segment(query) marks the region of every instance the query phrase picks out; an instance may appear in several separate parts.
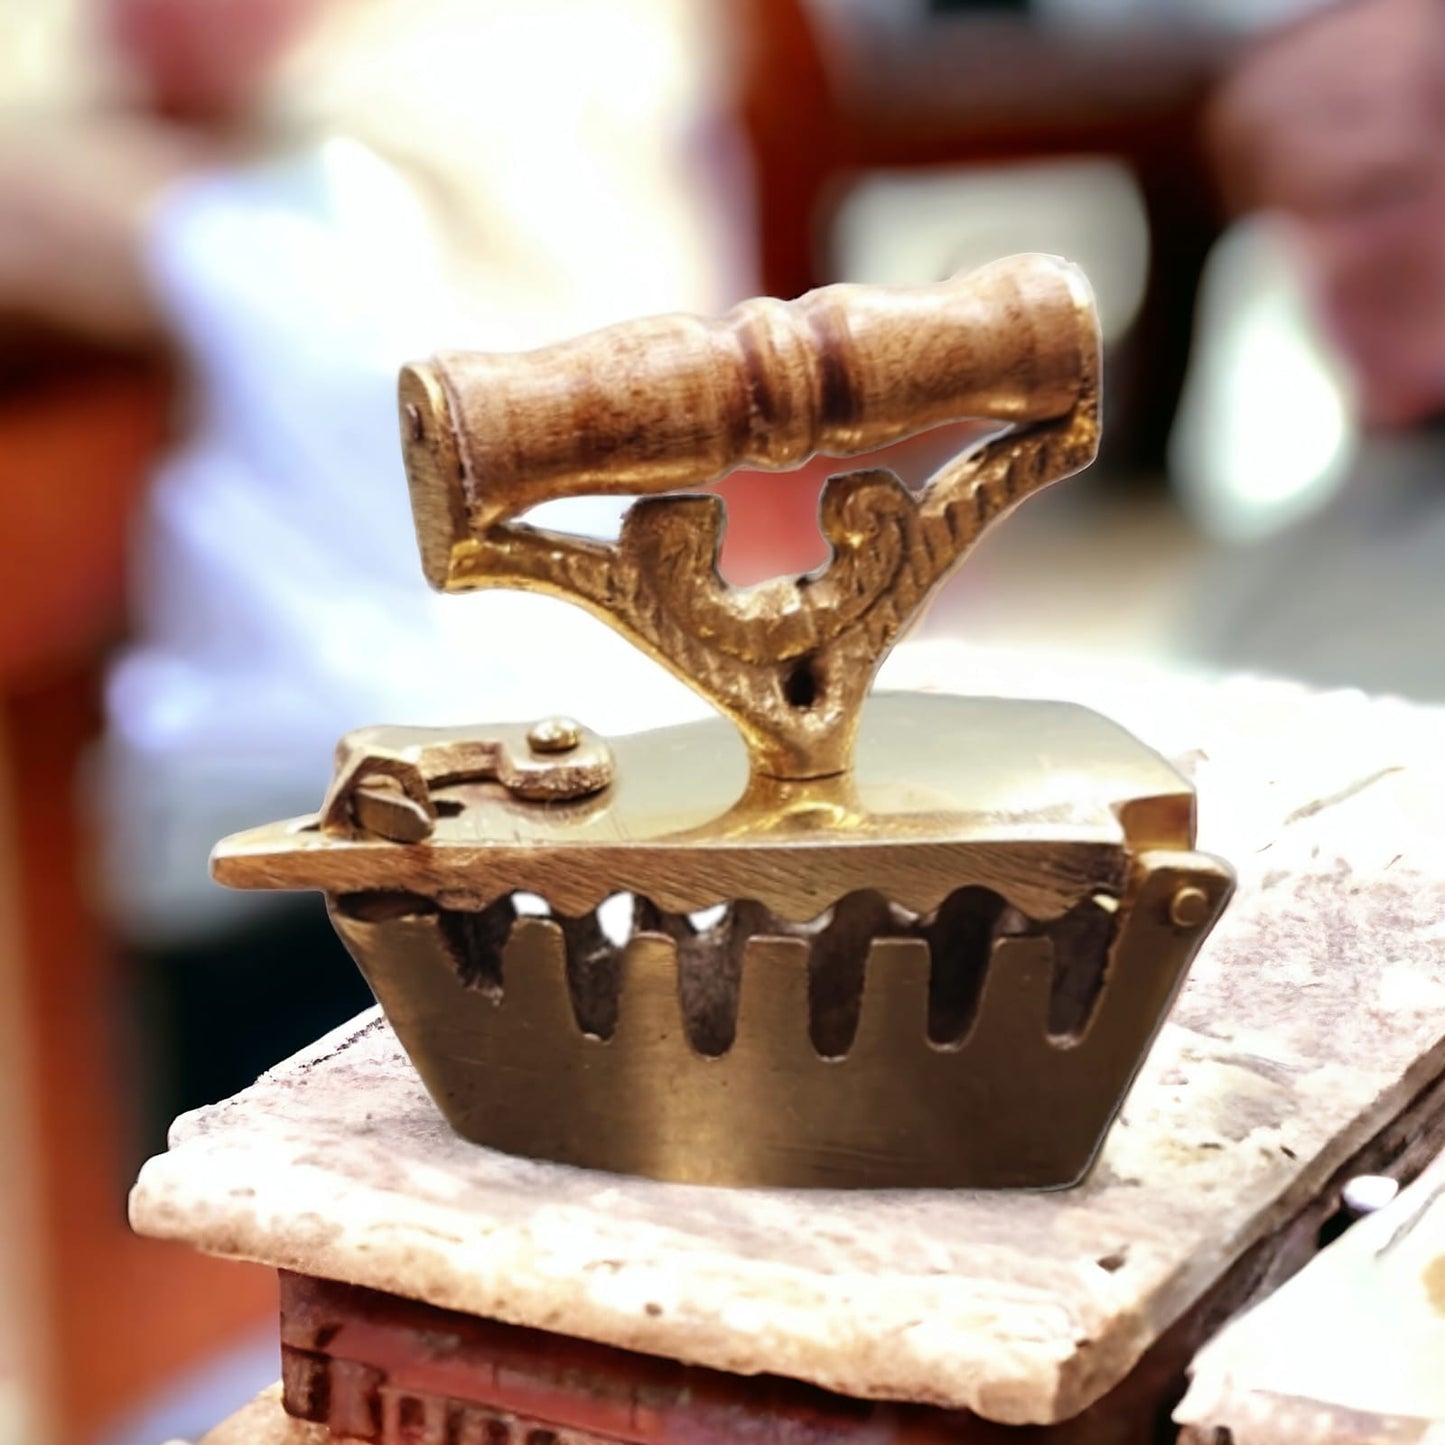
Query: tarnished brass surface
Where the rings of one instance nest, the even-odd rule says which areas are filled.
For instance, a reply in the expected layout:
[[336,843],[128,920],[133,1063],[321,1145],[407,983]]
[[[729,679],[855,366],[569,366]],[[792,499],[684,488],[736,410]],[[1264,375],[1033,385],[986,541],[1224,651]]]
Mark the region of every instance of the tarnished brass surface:
[[[331,905],[334,921],[439,1106],[459,1133],[500,1149],[602,1169],[694,1183],[807,1187],[1058,1187],[1085,1173],[1203,935],[1228,896],[1229,876],[1212,859],[1173,851],[1144,853],[1134,862],[1118,912],[1127,920],[1109,948],[1104,986],[1083,1026],[1059,1038],[1049,1033],[1058,945],[1046,936],[986,936],[984,959],[932,950],[932,974],[964,974],[986,962],[981,991],[961,1039],[930,1041],[930,946],[921,939],[874,938],[868,948],[854,1035],[838,1057],[824,1057],[809,1036],[820,1020],[810,1001],[810,949],[805,939],[756,935],[743,948],[732,1045],[716,1057],[706,1057],[689,1037],[685,985],[680,985],[678,941],[656,930],[635,935],[622,952],[614,1025],[605,1040],[578,1026],[562,924],[522,919],[500,955],[500,981],[479,970],[466,983],[458,929],[421,899],[342,898]],[[1189,929],[1170,923],[1170,901],[1186,886],[1208,896],[1209,914]]]
[[[634,892],[680,914],[739,899],[755,900],[782,917],[805,922],[854,889],[877,889],[917,913],[932,910],[965,878],[990,888],[1033,918],[1052,918],[1097,890],[1117,892],[1129,855],[1151,848],[1191,848],[1194,793],[1172,768],[1115,723],[1073,704],[884,693],[868,699],[863,714],[857,769],[846,778],[787,783],[751,777],[737,735],[720,718],[620,739],[613,744],[617,782],[588,798],[537,807],[494,783],[446,781],[421,796],[437,817],[425,846],[398,847],[392,840],[305,817],[235,835],[218,846],[212,867],[218,880],[232,887],[318,888],[333,894],[400,888],[458,908],[479,909],[516,890],[538,893],[563,913],[584,914],[615,892]],[[416,745],[426,730],[367,729],[365,749],[343,745],[344,758]]]
[[[449,355],[405,369],[401,385],[403,442],[421,554],[432,583],[452,592],[494,586],[543,592],[576,603],[602,618],[709,700],[740,728],[755,772],[791,780],[841,773],[849,767],[860,703],[894,641],[986,527],[1031,493],[1088,465],[1098,445],[1098,324],[1087,283],[1077,269],[1051,257],[1023,255],[936,287],[911,291],[832,286],[791,303],[754,300],[714,324],[680,316],[637,322],[524,356]],[[845,456],[949,420],[1006,420],[1008,429],[946,465],[915,498],[890,471],[864,471],[831,478],[820,500],[820,522],[833,559],[817,573],[739,591],[723,583],[716,566],[724,517],[717,497],[646,497],[631,507],[616,545],[538,529],[516,518],[529,507],[566,494],[668,491],[709,481],[743,463],[774,468],[796,465],[817,450]]]

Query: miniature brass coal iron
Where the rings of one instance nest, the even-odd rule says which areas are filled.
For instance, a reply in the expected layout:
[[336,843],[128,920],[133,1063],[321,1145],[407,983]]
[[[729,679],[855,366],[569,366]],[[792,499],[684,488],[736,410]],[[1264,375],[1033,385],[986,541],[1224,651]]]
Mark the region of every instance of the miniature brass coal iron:
[[[900,633],[987,526],[1033,492],[1088,465],[1097,450],[1099,339],[1090,292],[1074,267],[1029,255],[916,291],[834,286],[793,301],[753,300],[715,323],[679,316],[640,321],[522,356],[447,354],[402,371],[403,446],[424,572],[438,589],[508,587],[546,592],[587,607],[696,689],[726,718],[608,741],[565,719],[446,732],[374,727],[345,737],[321,813],[228,838],[213,859],[217,879],[237,887],[324,889],[334,921],[440,1109],[463,1136],[509,1152],[670,1180],[734,1185],[1056,1187],[1081,1179],[1232,882],[1224,864],[1194,852],[1194,792],[1161,758],[1106,719],[1072,704],[868,692],[874,673]],[[845,456],[963,417],[1005,425],[942,468],[916,496],[883,469],[832,477],[819,506],[832,561],[814,574],[735,591],[716,571],[724,507],[716,496],[647,495],[633,504],[615,545],[535,528],[521,514],[562,495],[675,493],[744,466],[781,471],[817,453]]]

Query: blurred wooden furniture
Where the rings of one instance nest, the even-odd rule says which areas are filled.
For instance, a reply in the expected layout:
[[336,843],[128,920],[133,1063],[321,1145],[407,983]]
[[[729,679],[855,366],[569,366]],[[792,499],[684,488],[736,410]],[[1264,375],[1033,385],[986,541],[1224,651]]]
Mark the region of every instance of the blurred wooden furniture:
[[18,1077],[6,1094],[28,1111],[10,1140],[6,1178],[25,1189],[8,1218],[25,1231],[14,1245],[26,1301],[20,1362],[43,1441],[82,1445],[178,1372],[274,1309],[274,1284],[260,1271],[230,1269],[135,1237],[126,1224],[128,1103],[118,1004],[124,984],[113,942],[89,902],[90,845],[79,790],[82,753],[99,733],[102,652],[121,632],[125,542],[130,514],[167,430],[169,386],[160,365],[61,353],[44,367],[0,367],[0,576],[6,580],[0,627],[0,858],[13,865],[0,1003],[21,1046]]
[[1188,29],[1050,25],[1009,15],[928,15],[921,5],[868,6],[811,0],[747,0],[741,105],[755,169],[763,291],[788,298],[830,279],[827,257],[828,215],[852,176],[871,169],[917,169],[1067,155],[1113,155],[1130,167],[1142,189],[1151,231],[1151,269],[1144,305],[1130,342],[1136,363],[1111,398],[1111,414],[1131,438],[1129,461],[1158,461],[1183,377],[1200,267],[1217,230],[1216,204],[1198,138],[1203,103],[1226,52],[1223,41]]

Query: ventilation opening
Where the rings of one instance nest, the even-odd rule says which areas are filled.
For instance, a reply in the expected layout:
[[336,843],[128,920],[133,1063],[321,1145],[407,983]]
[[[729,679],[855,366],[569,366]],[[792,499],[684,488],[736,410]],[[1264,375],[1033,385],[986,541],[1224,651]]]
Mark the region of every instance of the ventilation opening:
[[996,935],[1019,931],[1027,922],[994,893],[981,887],[966,887],[955,891],[933,913],[918,920],[913,931],[929,944],[930,958],[928,1035],[931,1042],[940,1045],[958,1044],[968,1034],[976,1014]]
[[[590,912],[574,918],[554,911],[540,896],[519,891],[475,912],[440,910],[439,925],[463,985],[499,997],[504,987],[503,959],[514,928],[533,921],[549,924],[560,934],[574,1016],[580,1030],[605,1041],[617,1028],[622,957],[631,940],[644,932],[669,939],[676,948],[680,1005],[690,1043],[703,1056],[722,1056],[733,1046],[744,952],[754,938],[798,939],[808,944],[808,1034],[820,1057],[846,1057],[856,1037],[868,956],[875,940],[917,940],[928,944],[930,960],[927,1036],[937,1047],[957,1046],[972,1028],[996,943],[1003,937],[1043,937],[1053,946],[1054,972],[1048,1030],[1059,1042],[1078,1037],[1101,996],[1116,917],[1112,910],[1089,898],[1052,923],[1036,924],[984,887],[965,885],[929,914],[913,914],[872,889],[851,893],[813,920],[800,924],[778,917],[760,903],[744,900],[685,913],[665,911],[646,898],[616,893]],[[349,914],[377,922],[433,911],[436,906],[411,894],[374,894],[346,899]]]
[[1102,892],[1080,902],[1046,928],[1054,949],[1054,971],[1048,1023],[1049,1033],[1059,1040],[1073,1040],[1083,1035],[1105,986],[1108,961],[1118,926],[1118,899]]
[[493,998],[500,998],[503,985],[502,958],[505,946],[520,915],[511,897],[505,897],[479,912],[443,910],[440,916],[441,933],[464,987],[476,989]]
[[808,710],[816,704],[821,691],[821,685],[816,669],[816,659],[810,655],[802,658],[788,671],[783,680],[783,693],[788,705],[799,711]]

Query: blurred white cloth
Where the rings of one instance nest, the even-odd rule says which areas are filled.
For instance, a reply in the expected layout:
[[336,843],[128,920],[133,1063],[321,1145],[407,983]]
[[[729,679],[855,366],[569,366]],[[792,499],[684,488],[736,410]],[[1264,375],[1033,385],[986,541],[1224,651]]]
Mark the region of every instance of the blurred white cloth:
[[[222,833],[317,806],[329,776],[332,748],[342,731],[373,722],[437,724],[571,713],[610,733],[667,723],[703,710],[693,694],[585,613],[552,599],[499,592],[447,598],[430,593],[420,572],[397,436],[394,381],[399,364],[442,348],[525,349],[641,312],[719,309],[748,285],[729,269],[737,248],[662,190],[665,167],[602,138],[576,142],[569,167],[541,165],[534,188],[564,187],[583,168],[602,186],[610,172],[631,179],[617,219],[628,243],[569,248],[570,284],[550,301],[529,280],[511,297],[503,265],[472,309],[453,293],[425,211],[401,176],[355,141],[339,140],[252,169],[194,179],[165,198],[155,217],[148,259],[154,286],[191,369],[195,411],[187,440],[165,464],[148,498],[133,566],[136,643],[114,668],[108,691],[109,732],[101,770],[108,839],[108,894],[120,925],[143,940],[183,936],[225,920],[229,897],[207,880],[206,856]],[[602,536],[614,531],[623,502],[586,498],[548,508],[550,524]],[[674,161],[685,130],[676,114],[654,117],[655,146]],[[586,195],[569,209],[549,194],[542,209],[574,226],[600,217]],[[646,122],[647,99],[632,96],[630,127]],[[507,143],[525,150],[525,113]]]
[[1359,448],[1358,404],[1350,374],[1321,326],[1283,217],[1257,213],[1231,224],[1211,250],[1201,280],[1192,355],[1169,445],[1169,475],[1191,519],[1209,535],[1227,543],[1252,543],[1285,531],[1326,506],[1344,487]]

